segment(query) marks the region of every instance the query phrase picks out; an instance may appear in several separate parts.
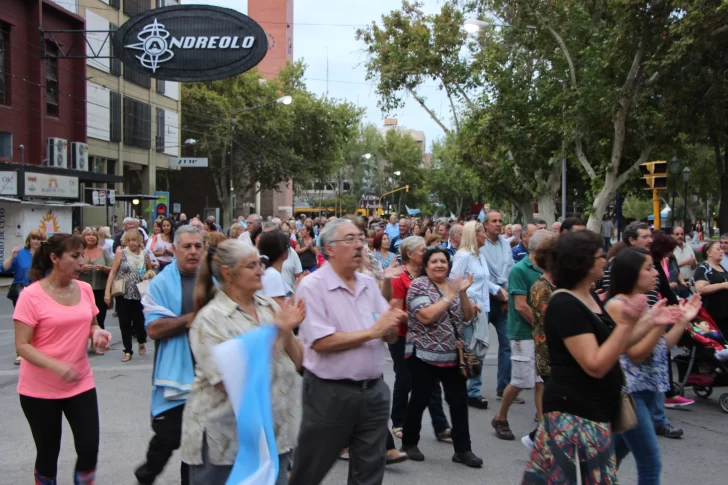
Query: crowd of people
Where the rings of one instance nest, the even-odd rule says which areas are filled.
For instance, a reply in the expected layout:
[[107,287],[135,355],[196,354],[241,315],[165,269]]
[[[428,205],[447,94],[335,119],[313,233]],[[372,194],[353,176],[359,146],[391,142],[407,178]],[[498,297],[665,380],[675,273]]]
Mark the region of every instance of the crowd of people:
[[[661,461],[657,437],[679,438],[684,432],[670,425],[664,408],[692,404],[673,390],[671,351],[703,306],[722,333],[728,332],[728,235],[703,245],[701,265],[679,226],[670,235],[638,222],[625,227],[622,242],[612,245],[605,234],[589,232],[581,219],[570,216],[548,228],[543,220],[505,226],[500,212],[492,211],[468,221],[346,217],[282,219],[251,215],[223,230],[213,218],[159,219],[148,235],[137,219],[127,218],[115,238],[105,226],[47,238],[43,230],[30,231],[23,249],[16,248],[3,266],[16,272],[9,296],[14,302],[15,341],[20,366],[18,394],[36,446],[35,484],[55,484],[63,414],[69,422],[78,454],[74,484],[94,483],[100,435],[96,391],[88,353],[108,353],[112,335],[104,329],[107,310],[116,308],[122,340],[122,362],[130,362],[135,351],[145,355],[147,339],[154,342],[154,366],[150,394],[153,435],[144,462],[133,471],[140,484],[153,484],[177,448],[181,450],[180,477],[182,484],[225,484],[231,473],[239,448],[237,420],[222,371],[213,356],[215,346],[271,323],[279,327],[271,365],[270,404],[280,470],[275,484],[310,485],[320,483],[338,458],[349,459],[349,484],[381,484],[387,464],[426,460],[419,446],[424,410],[428,409],[436,439],[453,444],[452,462],[479,469],[484,463],[471,446],[470,422],[491,405],[482,377],[493,326],[498,345],[495,397],[499,404],[491,423],[497,439],[516,440],[507,416],[512,405],[525,402],[520,391],[533,389],[537,427],[519,430],[530,455],[522,483],[617,483],[616,469],[630,452],[636,459],[639,485],[660,483]],[[388,349],[395,376],[392,393],[383,378]],[[621,426],[631,411],[638,419],[629,426]]]

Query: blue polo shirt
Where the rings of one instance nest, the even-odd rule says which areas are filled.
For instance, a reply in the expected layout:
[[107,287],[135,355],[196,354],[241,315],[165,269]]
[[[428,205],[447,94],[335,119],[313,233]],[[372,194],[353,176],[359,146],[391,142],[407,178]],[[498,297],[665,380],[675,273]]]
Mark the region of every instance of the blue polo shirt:
[[521,242],[511,250],[512,252],[514,263],[518,263],[520,261],[529,254],[528,251],[523,244],[523,242]]

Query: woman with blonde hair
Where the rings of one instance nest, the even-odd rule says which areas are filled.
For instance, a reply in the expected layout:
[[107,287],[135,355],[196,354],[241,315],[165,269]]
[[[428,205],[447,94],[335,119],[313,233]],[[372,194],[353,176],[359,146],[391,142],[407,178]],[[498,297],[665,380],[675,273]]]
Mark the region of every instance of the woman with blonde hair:
[[195,358],[195,379],[185,405],[182,430],[181,451],[183,462],[189,464],[189,484],[194,485],[214,485],[226,483],[232,469],[238,450],[238,438],[235,414],[223,383],[221,373],[212,356],[212,349],[219,344],[251,331],[263,324],[274,323],[280,327],[272,364],[271,403],[280,471],[276,485],[285,485],[287,481],[287,469],[297,442],[297,435],[300,422],[297,411],[300,407],[300,393],[292,392],[298,378],[297,372],[302,366],[303,346],[291,331],[303,320],[305,313],[303,303],[299,302],[295,307],[284,305],[283,309],[271,299],[256,293],[261,290],[264,267],[256,248],[239,240],[231,239],[222,242],[217,248],[209,249],[201,263],[195,290],[195,317],[189,332],[190,345]]
[[[477,221],[469,221],[463,227],[460,245],[453,259],[452,274],[466,277],[472,274],[474,283],[467,289],[467,296],[475,303],[476,315],[470,322],[466,322],[463,331],[465,339],[479,358],[483,360],[489,344],[488,337],[488,314],[490,310],[490,295],[496,296],[500,301],[507,301],[507,294],[505,290],[491,281],[488,265],[484,255],[479,250],[485,245],[486,236],[483,224]],[[482,394],[482,375],[468,380],[468,404],[474,408],[487,409],[488,401]]]
[[99,244],[109,255],[113,259],[114,254],[113,249],[113,245],[114,241],[111,235],[111,230],[109,226],[101,226],[97,230],[99,238]]
[[244,231],[245,230],[242,224],[238,223],[236,223],[231,226],[229,237],[231,239],[237,239]]
[[[92,228],[86,228],[81,235],[84,241],[85,245],[82,252],[83,263],[83,267],[78,279],[89,284],[92,288],[96,306],[99,311],[97,317],[97,321],[100,328],[104,329],[107,306],[104,300],[104,295],[109,273],[114,259],[98,244],[101,240],[96,230]],[[96,353],[100,355],[104,352],[97,348]]]
[[111,306],[111,293],[114,282],[118,280],[122,281],[123,293],[116,296],[117,311],[124,350],[124,354],[121,361],[126,362],[130,361],[133,355],[132,344],[132,328],[134,329],[138,343],[138,350],[140,355],[146,355],[146,333],[144,323],[144,318],[141,301],[142,297],[137,285],[144,280],[152,278],[155,274],[148,254],[144,249],[141,233],[135,229],[124,232],[121,242],[123,247],[118,247],[106,285],[104,300],[107,306]]
[[204,239],[207,248],[214,248],[218,247],[221,243],[227,239],[223,233],[218,231],[209,231],[204,234]]

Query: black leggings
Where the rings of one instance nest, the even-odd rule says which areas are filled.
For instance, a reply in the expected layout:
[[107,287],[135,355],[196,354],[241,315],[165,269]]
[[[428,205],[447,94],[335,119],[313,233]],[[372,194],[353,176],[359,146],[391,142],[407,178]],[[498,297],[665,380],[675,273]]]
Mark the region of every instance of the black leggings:
[[105,328],[105,320],[107,312],[107,306],[104,300],[105,289],[101,289],[99,290],[93,290],[94,297],[96,305],[99,311],[97,317],[97,321],[100,327],[103,329]]
[[62,425],[62,414],[64,414],[72,430],[77,457],[75,469],[76,473],[87,473],[96,470],[99,445],[99,419],[96,389],[94,388],[72,397],[60,399],[48,399],[36,398],[20,395],[20,401],[21,407],[29,423],[37,451],[35,463],[35,470],[38,475],[48,478],[55,478],[57,474],[57,463],[61,445]]
[[143,309],[141,301],[128,299],[121,297],[117,297],[116,302],[119,321],[119,325],[122,337],[122,341],[125,353],[133,354],[132,345],[132,328],[137,340],[140,344],[146,343],[147,337],[144,325],[144,320]]

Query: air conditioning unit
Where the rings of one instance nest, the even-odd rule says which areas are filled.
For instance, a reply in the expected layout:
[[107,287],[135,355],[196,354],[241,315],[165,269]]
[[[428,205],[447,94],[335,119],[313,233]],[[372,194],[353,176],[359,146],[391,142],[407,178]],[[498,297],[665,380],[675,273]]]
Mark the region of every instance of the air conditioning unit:
[[88,148],[88,144],[79,142],[71,142],[71,149],[72,161],[71,168],[75,170],[85,171],[89,171]]
[[47,145],[47,158],[48,166],[60,168],[67,168],[68,150],[68,144],[67,140],[59,138],[48,138]]

